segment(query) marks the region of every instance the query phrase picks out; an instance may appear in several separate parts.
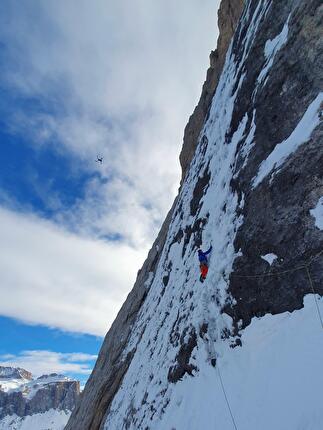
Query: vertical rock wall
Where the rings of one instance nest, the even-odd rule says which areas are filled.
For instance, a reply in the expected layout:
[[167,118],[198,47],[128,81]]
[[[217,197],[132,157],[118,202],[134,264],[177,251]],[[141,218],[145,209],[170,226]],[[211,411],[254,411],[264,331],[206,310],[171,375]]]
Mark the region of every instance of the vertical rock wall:
[[217,43],[217,47],[210,55],[210,66],[207,72],[207,76],[202,88],[202,92],[198,103],[185,128],[184,133],[183,145],[180,157],[180,162],[182,170],[182,181],[183,181],[195,152],[198,142],[198,138],[208,113],[212,99],[216,90],[223,67],[227,50],[242,12],[244,4],[244,0],[222,0],[218,13],[218,21],[219,35]]

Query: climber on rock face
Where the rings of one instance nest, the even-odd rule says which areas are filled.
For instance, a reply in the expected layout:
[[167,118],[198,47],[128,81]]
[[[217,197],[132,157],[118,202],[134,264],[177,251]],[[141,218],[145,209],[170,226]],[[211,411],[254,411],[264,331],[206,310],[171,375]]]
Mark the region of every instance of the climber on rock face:
[[200,277],[200,281],[203,282],[206,278],[208,271],[208,261],[207,256],[212,250],[212,246],[211,245],[207,252],[203,252],[200,248],[198,251],[198,256],[200,264],[200,273],[201,273]]

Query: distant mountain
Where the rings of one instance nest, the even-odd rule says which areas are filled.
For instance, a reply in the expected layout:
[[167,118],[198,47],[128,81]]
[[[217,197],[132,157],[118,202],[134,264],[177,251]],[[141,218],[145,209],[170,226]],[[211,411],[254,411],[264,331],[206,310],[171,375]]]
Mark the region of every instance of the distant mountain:
[[78,397],[80,392],[80,385],[78,381],[69,378],[63,375],[53,374],[40,376],[39,378],[34,379],[31,373],[24,369],[11,367],[4,367],[0,366],[0,430],[62,430],[66,423]]
[[32,378],[32,374],[24,369],[20,368],[8,367],[4,367],[0,366],[0,380],[3,380],[7,379],[11,380],[16,379],[20,380],[21,379],[31,380]]

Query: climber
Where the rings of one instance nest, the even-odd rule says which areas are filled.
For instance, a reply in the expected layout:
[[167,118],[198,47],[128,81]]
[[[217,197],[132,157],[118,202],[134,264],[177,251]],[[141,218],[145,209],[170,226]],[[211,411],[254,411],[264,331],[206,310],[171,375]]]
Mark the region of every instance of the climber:
[[206,278],[208,271],[208,262],[207,255],[212,251],[212,247],[211,245],[207,252],[203,252],[200,248],[198,251],[198,256],[200,264],[200,273],[201,273],[200,277],[200,281],[203,283]]

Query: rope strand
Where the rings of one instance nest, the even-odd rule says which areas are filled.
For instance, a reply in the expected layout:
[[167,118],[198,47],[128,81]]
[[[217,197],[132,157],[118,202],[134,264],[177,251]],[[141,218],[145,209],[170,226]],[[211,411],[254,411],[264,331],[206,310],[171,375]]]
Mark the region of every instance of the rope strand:
[[265,272],[261,274],[257,275],[237,275],[233,273],[234,274],[230,275],[231,277],[238,278],[261,278],[271,276],[277,276],[282,274],[294,272],[296,271],[305,269],[308,266],[304,265],[303,266],[299,266],[295,268],[288,270],[277,272]]
[[219,367],[219,365],[215,366],[217,367],[219,377],[222,389],[227,405],[228,409],[230,413],[233,425],[235,429],[236,430],[238,430],[237,427],[230,405],[226,392],[221,375]]
[[321,251],[312,257],[307,264],[303,264],[302,266],[298,266],[292,269],[276,272],[265,272],[261,274],[255,275],[240,275],[232,273],[228,276],[235,278],[259,278],[271,276],[277,276],[282,274],[294,272],[296,271],[305,269],[311,265],[319,256],[323,254],[323,250],[321,250]]
[[[237,275],[231,274],[232,277],[243,278],[259,278],[267,276],[276,276],[282,274],[293,272],[300,270],[306,270],[307,275],[310,286],[313,293],[318,315],[322,327],[323,329],[323,320],[318,303],[313,283],[309,269],[309,267],[313,262],[316,258],[323,254],[323,249],[319,253],[312,257],[308,263],[303,265],[292,269],[279,272],[271,273],[266,273],[259,275]],[[238,430],[236,423],[224,385],[219,366],[219,364],[216,365],[221,386],[226,403],[230,414],[233,425],[235,430]],[[224,324],[224,320],[221,313],[219,314],[222,319]]]
[[257,275],[240,275],[230,274],[230,277],[237,278],[260,278],[272,276],[277,276],[282,274],[294,272],[300,270],[306,270],[307,275],[310,286],[313,293],[318,315],[322,327],[323,329],[323,318],[319,307],[313,282],[310,273],[309,268],[312,263],[320,256],[323,254],[323,248],[321,251],[312,257],[310,259],[307,263],[301,266],[298,266],[292,269],[282,271],[278,272],[269,272]]
[[314,287],[313,283],[308,266],[307,265],[306,270],[309,282],[310,285],[313,293],[316,306],[319,319],[321,323],[322,329],[323,327],[323,321],[322,317],[318,303]]

